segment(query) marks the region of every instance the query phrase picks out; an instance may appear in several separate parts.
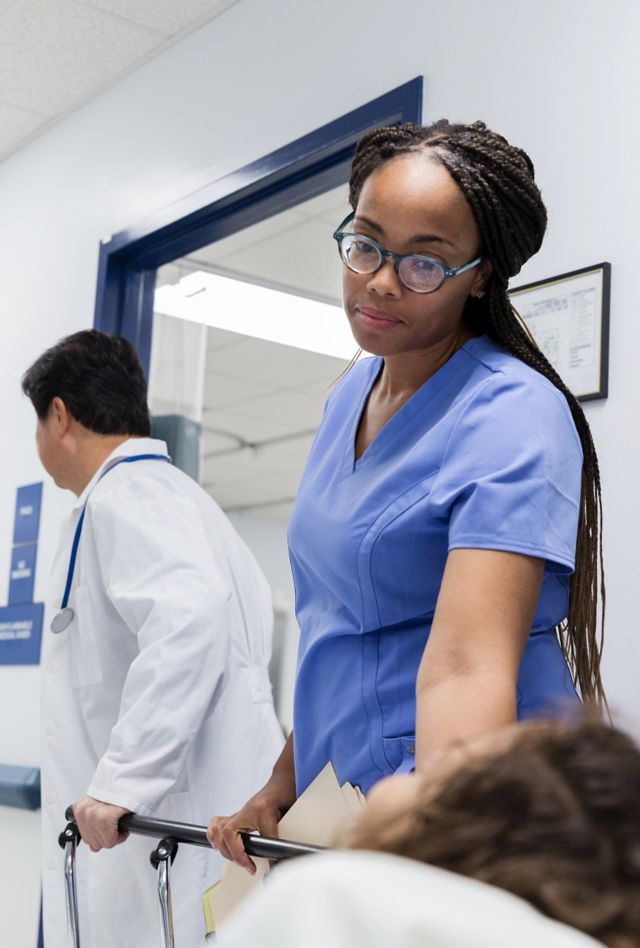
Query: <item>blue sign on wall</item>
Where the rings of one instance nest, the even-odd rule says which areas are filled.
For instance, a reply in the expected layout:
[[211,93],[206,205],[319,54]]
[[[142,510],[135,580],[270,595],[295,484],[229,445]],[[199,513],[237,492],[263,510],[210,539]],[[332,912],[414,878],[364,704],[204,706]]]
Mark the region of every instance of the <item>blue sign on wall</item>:
[[42,494],[42,481],[34,484],[19,487],[17,491],[13,544],[31,543],[37,541],[38,537]]
[[37,542],[14,546],[11,560],[8,604],[20,604],[33,602],[37,546]]
[[0,608],[0,665],[13,664],[39,664],[44,612],[44,604],[33,602],[37,547],[42,497],[42,482],[18,487],[17,492],[9,586],[8,606]]
[[44,605],[40,603],[20,604],[0,607],[0,664],[6,665],[15,664],[39,664],[44,612]]

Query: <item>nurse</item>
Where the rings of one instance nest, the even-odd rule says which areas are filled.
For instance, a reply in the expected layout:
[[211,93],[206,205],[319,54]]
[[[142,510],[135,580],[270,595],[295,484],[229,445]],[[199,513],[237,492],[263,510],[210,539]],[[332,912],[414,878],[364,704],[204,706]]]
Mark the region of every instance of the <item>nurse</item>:
[[521,719],[572,712],[581,697],[603,703],[597,618],[600,551],[600,485],[597,458],[583,411],[525,329],[508,301],[507,282],[541,246],[547,217],[529,156],[479,122],[466,126],[440,121],[429,127],[404,126],[378,129],[364,136],[356,149],[350,184],[351,212],[334,233],[344,267],[344,305],[356,342],[374,357],[353,363],[332,391],[301,483],[289,530],[300,638],[293,732],[266,786],[235,816],[211,820],[211,844],[252,871],[237,833],[249,829],[272,835],[278,818],[330,760],[339,777],[367,791],[385,775],[423,769],[432,752]]

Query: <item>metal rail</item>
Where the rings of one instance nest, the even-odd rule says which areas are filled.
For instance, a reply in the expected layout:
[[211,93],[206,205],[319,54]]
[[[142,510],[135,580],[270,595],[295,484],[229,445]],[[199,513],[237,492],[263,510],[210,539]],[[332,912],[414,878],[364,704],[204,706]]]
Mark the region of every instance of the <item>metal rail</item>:
[[[210,848],[205,826],[195,825],[172,821],[143,817],[136,814],[129,814],[119,821],[119,831],[160,839],[170,839],[176,842]],[[307,845],[292,841],[246,833],[241,833],[242,839],[247,853],[251,856],[277,861],[323,851],[321,847]],[[73,821],[73,810],[70,806],[65,813],[67,820]]]
[[[172,914],[170,882],[170,867],[181,843],[210,848],[206,833],[206,827],[171,821],[142,817],[135,814],[129,814],[120,820],[118,826],[120,831],[154,838],[160,840],[150,856],[151,863],[158,872],[158,887],[164,948],[175,948]],[[65,873],[68,927],[70,943],[74,948],[80,948],[80,934],[78,916],[75,864],[76,846],[81,839],[71,806],[66,809],[67,826],[58,839],[65,852]],[[278,861],[323,851],[320,847],[246,833],[241,833],[246,852],[250,855],[274,861]]]

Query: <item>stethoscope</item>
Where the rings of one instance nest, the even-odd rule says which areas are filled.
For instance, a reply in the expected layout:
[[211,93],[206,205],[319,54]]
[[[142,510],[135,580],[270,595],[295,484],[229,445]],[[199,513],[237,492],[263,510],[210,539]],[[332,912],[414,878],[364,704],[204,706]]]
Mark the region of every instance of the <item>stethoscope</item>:
[[[67,629],[75,617],[75,610],[68,605],[75,568],[77,554],[88,500],[88,496],[75,530],[65,588],[60,610],[51,621],[50,628],[52,633],[60,633]],[[121,463],[132,463],[145,460],[158,460],[172,463],[171,458],[166,455],[152,454],[134,456],[121,458],[103,472],[95,483],[94,488],[100,480]]]

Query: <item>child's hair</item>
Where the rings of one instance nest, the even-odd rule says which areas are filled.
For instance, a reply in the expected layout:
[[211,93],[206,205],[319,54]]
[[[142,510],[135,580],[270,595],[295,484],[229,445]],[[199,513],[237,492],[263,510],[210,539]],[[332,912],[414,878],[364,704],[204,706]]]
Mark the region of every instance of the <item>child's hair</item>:
[[[575,571],[571,579],[568,619],[557,630],[576,683],[584,699],[606,705],[600,670],[605,599],[601,536],[602,515],[599,465],[589,426],[581,406],[533,340],[511,303],[507,292],[508,281],[541,246],[547,223],[546,209],[534,177],[534,165],[527,154],[478,121],[466,126],[441,120],[429,126],[403,125],[378,128],[364,135],[358,143],[353,160],[349,199],[355,211],[364,182],[375,170],[392,159],[412,153],[422,153],[446,168],[471,206],[481,239],[480,253],[491,262],[493,270],[484,295],[467,299],[463,319],[477,333],[484,333],[548,379],[565,395],[581,442],[584,460]],[[598,632],[598,597],[602,605],[602,623]]]
[[468,753],[468,757],[434,788],[424,777],[418,804],[398,821],[362,821],[351,836],[351,847],[392,852],[503,888],[528,901],[544,914],[584,932],[614,948],[629,948],[640,945],[640,750],[628,736],[595,720],[574,725],[546,722],[518,726],[511,745],[497,753]]

